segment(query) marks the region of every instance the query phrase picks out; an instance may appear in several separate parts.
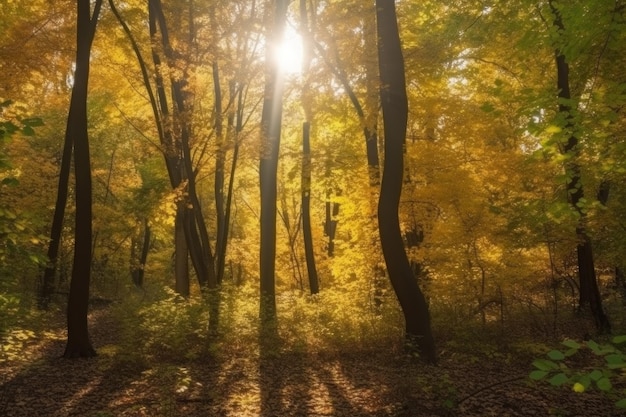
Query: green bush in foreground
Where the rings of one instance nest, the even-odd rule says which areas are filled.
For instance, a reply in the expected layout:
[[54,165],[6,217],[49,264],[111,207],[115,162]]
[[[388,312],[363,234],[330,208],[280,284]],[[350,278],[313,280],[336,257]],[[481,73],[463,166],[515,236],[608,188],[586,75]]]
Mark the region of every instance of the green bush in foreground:
[[626,410],[626,392],[615,389],[616,382],[623,382],[626,376],[626,355],[619,346],[626,346],[626,335],[613,337],[612,343],[600,344],[592,340],[581,342],[566,340],[561,343],[565,348],[559,350],[555,349],[547,353],[547,358],[538,359],[533,362],[534,369],[529,376],[532,381],[546,381],[554,387],[569,386],[576,392],[582,393],[589,389],[595,388],[603,392],[620,398],[616,403],[616,407]]

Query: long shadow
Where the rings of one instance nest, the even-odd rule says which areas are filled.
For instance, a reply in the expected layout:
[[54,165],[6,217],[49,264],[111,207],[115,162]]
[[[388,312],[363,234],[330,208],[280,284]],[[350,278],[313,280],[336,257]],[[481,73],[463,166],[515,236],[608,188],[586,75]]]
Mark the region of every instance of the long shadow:
[[[16,417],[41,415],[49,417],[75,415],[90,416],[99,413],[109,413],[118,396],[124,395],[125,387],[129,386],[141,371],[133,364],[119,362],[105,355],[87,359],[61,359],[65,340],[53,340],[43,347],[43,357],[27,365],[23,370],[0,386],[0,415]],[[95,320],[90,327],[98,333],[98,327],[103,325],[99,320]],[[97,351],[101,347],[96,339],[95,346]]]
[[268,303],[261,297],[261,310],[259,328],[259,343],[258,382],[260,402],[260,411],[259,415],[262,417],[270,417],[275,415],[279,410],[275,409],[275,401],[271,401],[275,397],[283,385],[283,372],[276,372],[275,360],[280,354],[280,339],[278,333],[278,329],[275,304]]

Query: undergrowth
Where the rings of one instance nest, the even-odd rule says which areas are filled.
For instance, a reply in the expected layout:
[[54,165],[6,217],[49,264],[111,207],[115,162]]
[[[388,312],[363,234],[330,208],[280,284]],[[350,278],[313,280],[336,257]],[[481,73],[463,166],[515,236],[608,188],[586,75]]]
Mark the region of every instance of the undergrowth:
[[[115,313],[122,324],[121,351],[160,360],[167,359],[174,362],[199,359],[235,351],[254,356],[259,355],[259,317],[258,290],[250,286],[227,285],[217,294],[208,295],[196,294],[184,299],[169,288],[160,288],[151,299],[138,295],[127,297],[114,307]],[[400,341],[402,336],[402,320],[394,301],[390,299],[377,310],[366,302],[360,303],[344,292],[327,290],[313,296],[296,291],[283,293],[277,299],[277,320],[278,340],[272,350],[278,353],[287,352],[330,352],[378,349],[391,346]]]

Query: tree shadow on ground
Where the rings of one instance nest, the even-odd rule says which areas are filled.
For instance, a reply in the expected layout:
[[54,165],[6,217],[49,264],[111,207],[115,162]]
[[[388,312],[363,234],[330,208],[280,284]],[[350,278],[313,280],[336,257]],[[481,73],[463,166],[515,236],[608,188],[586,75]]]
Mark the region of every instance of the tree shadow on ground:
[[[124,396],[124,390],[133,383],[142,370],[134,363],[115,360],[110,353],[105,352],[93,358],[62,359],[65,342],[62,338],[49,340],[43,340],[42,357],[24,365],[18,373],[5,380],[0,387],[0,416],[15,417],[40,415],[47,417],[77,415],[77,416],[106,415],[116,408],[116,399]],[[90,319],[92,333],[111,332],[110,322],[102,323],[100,311],[95,313]],[[100,344],[95,346],[97,351],[104,347]],[[53,331],[62,334],[63,330],[59,328]]]

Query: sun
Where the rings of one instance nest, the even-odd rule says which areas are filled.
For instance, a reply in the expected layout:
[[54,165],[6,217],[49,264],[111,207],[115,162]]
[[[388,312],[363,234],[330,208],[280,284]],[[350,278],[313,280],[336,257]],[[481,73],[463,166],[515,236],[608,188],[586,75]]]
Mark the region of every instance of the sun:
[[283,40],[277,49],[276,56],[281,72],[288,75],[296,75],[301,73],[302,69],[303,52],[302,39],[300,35],[297,32],[288,26],[283,36]]

